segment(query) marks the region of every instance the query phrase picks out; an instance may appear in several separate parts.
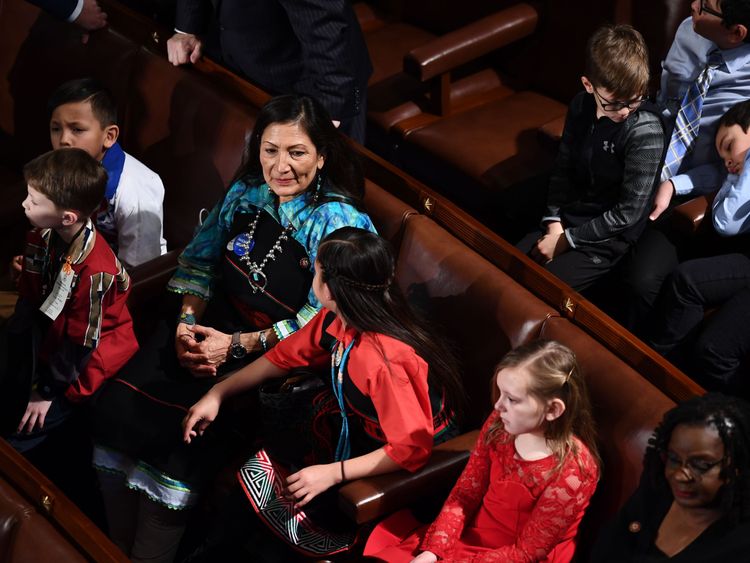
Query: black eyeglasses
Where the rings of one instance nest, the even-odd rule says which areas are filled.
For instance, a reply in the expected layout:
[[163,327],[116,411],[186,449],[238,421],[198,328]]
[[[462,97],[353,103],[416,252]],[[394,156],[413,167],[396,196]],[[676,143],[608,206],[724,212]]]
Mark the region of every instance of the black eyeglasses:
[[704,12],[711,15],[721,18],[723,18],[723,14],[713,9],[706,6],[706,1],[702,0],[700,5],[699,14],[703,14]]
[[686,471],[694,478],[700,478],[709,471],[723,462],[724,458],[715,461],[711,461],[699,458],[690,458],[683,460],[678,456],[671,452],[663,452],[661,456],[666,468],[671,471],[679,469]]
[[596,87],[592,90],[599,100],[603,110],[615,112],[620,111],[624,108],[627,108],[632,111],[636,110],[646,99],[644,96],[626,102],[616,101],[612,102],[604,98],[597,92]]

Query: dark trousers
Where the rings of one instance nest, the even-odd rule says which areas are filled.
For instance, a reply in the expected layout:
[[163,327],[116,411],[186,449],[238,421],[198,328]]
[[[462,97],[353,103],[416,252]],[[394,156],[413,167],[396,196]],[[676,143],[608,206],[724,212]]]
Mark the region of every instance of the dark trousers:
[[654,307],[667,277],[675,270],[679,264],[688,260],[731,253],[744,253],[750,242],[750,236],[746,235],[723,237],[715,233],[708,217],[697,236],[686,237],[678,233],[672,226],[671,211],[666,211],[656,222],[649,222],[641,236],[619,268],[624,286],[624,300],[627,308],[619,320],[626,328],[640,336],[644,336],[653,322]]
[[642,331],[642,325],[648,325],[646,321],[653,309],[665,280],[681,261],[677,248],[689,245],[681,245],[667,229],[659,225],[649,224],[627,257],[620,266],[624,288],[624,305],[622,309],[622,318],[617,319],[629,330],[640,335]]
[[[663,293],[660,297],[648,341],[656,350],[665,355],[677,354],[676,360],[703,385],[711,389],[728,389],[737,384],[735,377],[750,349],[750,258],[743,254],[735,253],[691,260],[680,265],[665,282]],[[718,308],[702,325],[706,309]]]
[[[609,272],[614,267],[627,251],[629,247],[627,243],[619,239],[614,239],[597,245],[578,248],[571,248],[548,263],[544,265],[545,268],[577,291],[582,291]],[[515,246],[524,253],[529,254],[536,243],[546,232],[540,229],[527,235]]]

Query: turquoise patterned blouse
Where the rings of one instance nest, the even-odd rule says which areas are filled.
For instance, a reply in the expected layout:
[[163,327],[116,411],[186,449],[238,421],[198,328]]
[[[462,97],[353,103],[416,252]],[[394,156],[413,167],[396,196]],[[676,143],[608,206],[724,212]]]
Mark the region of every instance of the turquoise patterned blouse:
[[[241,180],[232,185],[224,199],[209,214],[190,243],[179,257],[177,270],[168,284],[168,290],[182,294],[191,294],[207,301],[212,297],[214,279],[229,237],[234,215],[238,212],[250,212],[261,207],[280,223],[282,227],[294,226],[293,237],[306,248],[310,259],[310,268],[313,272],[318,245],[325,236],[342,227],[351,226],[377,232],[368,215],[347,203],[334,201],[322,203],[316,207],[312,205],[313,195],[311,189],[276,207],[276,198],[266,183],[259,185],[250,185]],[[275,323],[273,327],[279,339],[287,337],[309,321],[321,307],[311,287],[306,303],[294,318]]]

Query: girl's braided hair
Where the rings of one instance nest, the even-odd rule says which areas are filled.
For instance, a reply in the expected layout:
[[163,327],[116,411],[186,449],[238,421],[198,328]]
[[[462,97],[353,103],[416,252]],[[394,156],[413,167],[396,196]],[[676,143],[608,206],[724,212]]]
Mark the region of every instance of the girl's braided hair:
[[463,389],[459,381],[457,363],[448,346],[409,305],[399,287],[394,283],[395,261],[389,242],[374,233],[354,227],[344,227],[333,232],[323,239],[318,250],[316,268],[320,268],[322,279],[327,285],[337,306],[338,313],[347,324],[361,333],[366,332],[384,334],[410,345],[429,365],[428,380],[431,388],[443,391],[448,409],[457,415],[461,414],[463,403]]

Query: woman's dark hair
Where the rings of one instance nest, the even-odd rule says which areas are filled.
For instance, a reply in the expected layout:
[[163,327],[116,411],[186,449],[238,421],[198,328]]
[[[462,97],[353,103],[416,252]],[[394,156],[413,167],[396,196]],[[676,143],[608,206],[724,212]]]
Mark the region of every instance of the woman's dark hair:
[[441,338],[432,331],[427,329],[428,324],[415,313],[394,281],[395,261],[389,242],[374,233],[354,227],[344,227],[333,232],[323,239],[318,249],[317,260],[322,279],[327,285],[337,306],[338,313],[348,325],[360,332],[371,332],[384,334],[410,345],[429,365],[429,383],[432,388],[444,391],[447,408],[459,417],[463,409],[463,389],[459,381],[457,362]]
[[750,405],[742,399],[717,393],[711,393],[685,401],[667,412],[651,438],[644,458],[644,471],[654,486],[663,490],[670,490],[664,474],[665,465],[662,456],[668,449],[673,431],[678,425],[697,426],[713,426],[717,431],[724,445],[724,461],[721,471],[721,476],[725,481],[718,495],[720,508],[732,524],[750,520]]
[[350,199],[352,204],[359,207],[364,194],[364,179],[358,158],[343,135],[333,124],[330,116],[324,107],[315,98],[299,95],[281,95],[271,99],[261,109],[246,147],[242,162],[232,183],[242,179],[263,179],[263,174],[260,159],[261,137],[268,126],[275,123],[291,124],[297,123],[310,138],[317,151],[325,157],[325,163],[320,172],[329,183],[325,192],[338,194]]

